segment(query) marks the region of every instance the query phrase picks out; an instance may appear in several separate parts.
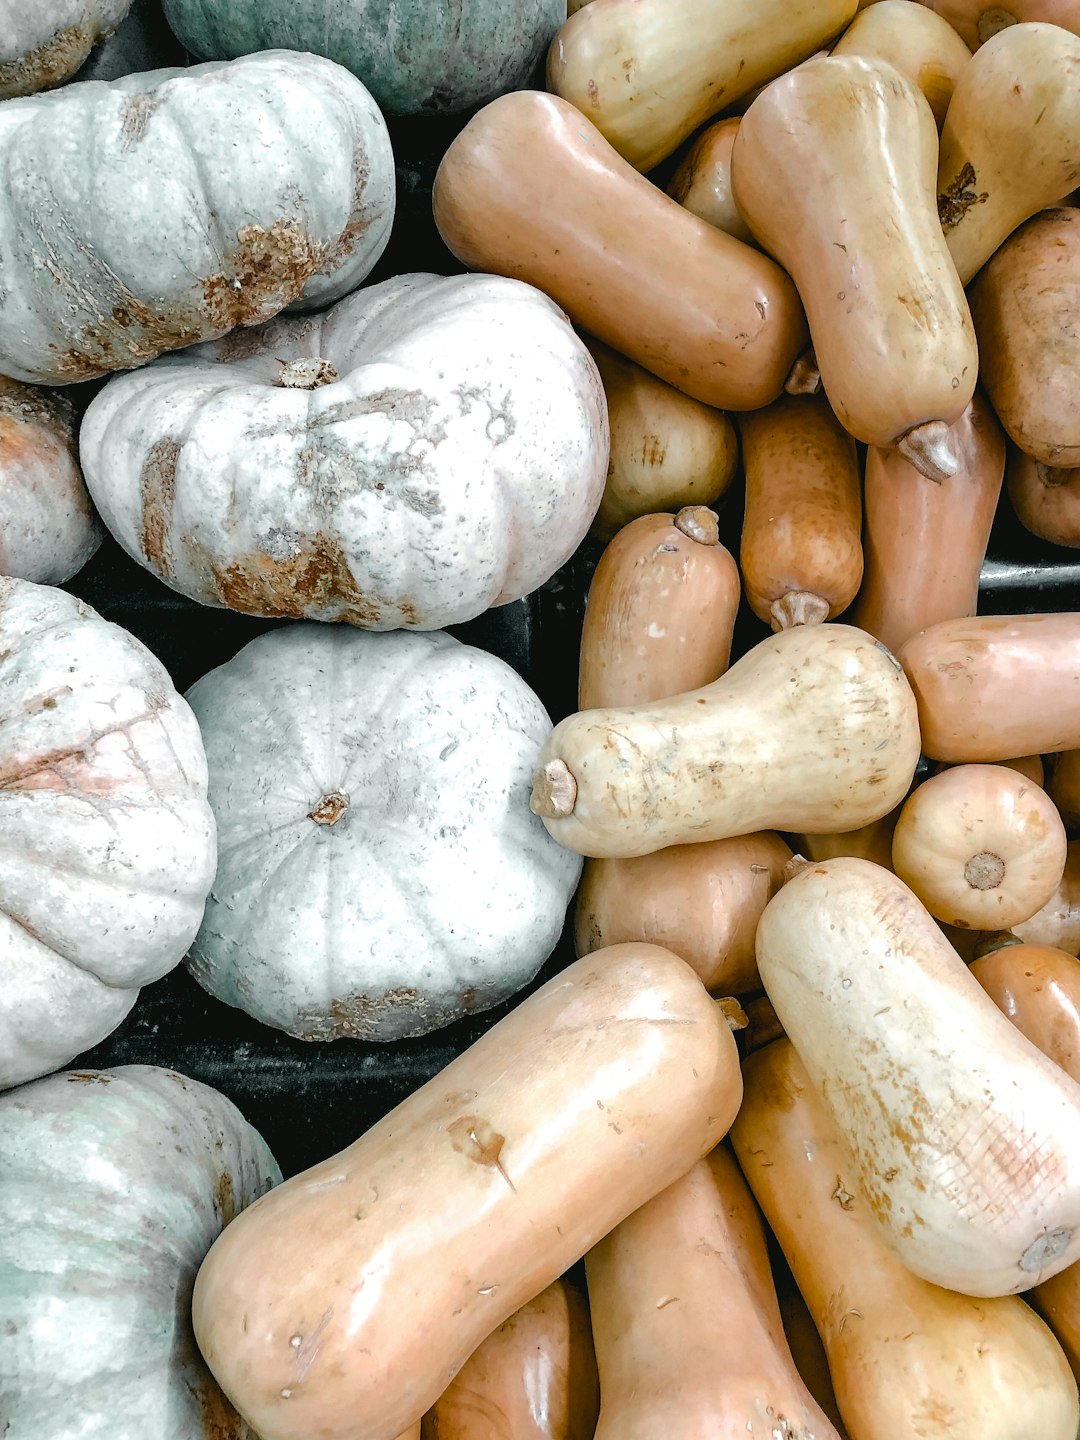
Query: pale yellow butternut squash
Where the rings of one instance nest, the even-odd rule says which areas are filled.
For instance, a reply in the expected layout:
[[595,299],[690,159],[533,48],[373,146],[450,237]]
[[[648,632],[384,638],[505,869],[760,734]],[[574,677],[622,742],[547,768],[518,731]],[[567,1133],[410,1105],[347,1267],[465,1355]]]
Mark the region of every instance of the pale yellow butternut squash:
[[927,100],[940,130],[958,78],[971,59],[971,51],[948,21],[915,0],[880,0],[859,13],[832,50],[833,55],[857,55],[890,63],[912,80]]

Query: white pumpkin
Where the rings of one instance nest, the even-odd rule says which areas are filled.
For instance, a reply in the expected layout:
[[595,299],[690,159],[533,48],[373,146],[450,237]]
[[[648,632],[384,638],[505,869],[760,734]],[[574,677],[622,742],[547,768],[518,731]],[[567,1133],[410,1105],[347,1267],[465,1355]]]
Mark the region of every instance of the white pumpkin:
[[424,1033],[505,999],[528,982],[556,945],[581,861],[552,840],[527,805],[531,772],[551,723],[537,697],[505,662],[441,633],[380,635],[300,624],[269,632],[196,683],[187,695],[203,730],[220,841],[218,872],[188,963],[199,982],[216,997],[300,1038],[391,1040]]
[[317,56],[272,50],[229,62],[127,75],[107,83],[91,81],[0,105],[0,161],[5,179],[0,215],[0,373],[28,382],[63,384],[142,364],[163,352],[264,321],[295,301],[321,306],[355,289],[374,264],[389,238],[395,203],[393,156],[384,120],[364,86],[344,68]]
[[75,574],[98,549],[103,533],[79,470],[72,403],[61,393],[24,386],[0,376],[0,572],[41,583],[61,584]]
[[113,378],[89,406],[79,439],[88,485],[108,527],[126,550],[176,590],[201,602],[256,614],[345,621],[370,629],[434,629],[460,622],[535,590],[565,561],[584,537],[604,491],[609,442],[606,405],[596,365],[559,308],[533,287],[500,276],[401,276],[349,297],[320,317],[279,319],[264,327],[161,359],[138,373]]
[[223,1094],[176,1073],[148,1066],[124,1066],[112,1070],[57,1074],[0,1097],[0,1432],[9,1440],[244,1440],[252,1434],[222,1394],[201,1359],[190,1324],[191,1291],[199,1264],[224,1225],[282,1178],[264,1141]]
[[133,1005],[140,987],[177,965],[198,929],[216,858],[214,820],[206,799],[207,765],[196,721],[159,662],[133,637],[63,591],[0,576],[0,988],[0,1089],[52,1071],[110,1033]]
[[27,95],[60,84],[76,72],[96,45],[117,29],[129,10],[132,0],[0,0],[0,100]]

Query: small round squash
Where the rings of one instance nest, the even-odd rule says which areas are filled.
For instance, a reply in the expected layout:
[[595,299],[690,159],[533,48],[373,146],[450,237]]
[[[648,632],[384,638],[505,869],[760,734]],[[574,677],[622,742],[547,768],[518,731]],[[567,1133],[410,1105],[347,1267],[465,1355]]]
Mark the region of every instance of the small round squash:
[[298,624],[266,634],[196,683],[188,697],[202,727],[210,769],[210,799],[220,831],[220,863],[203,924],[187,962],[200,983],[216,997],[304,1040],[327,1040],[347,1036],[383,1041],[418,1035],[504,1000],[532,978],[558,939],[582,861],[550,839],[528,805],[530,774],[551,723],[536,696],[504,662],[441,633],[378,635]]

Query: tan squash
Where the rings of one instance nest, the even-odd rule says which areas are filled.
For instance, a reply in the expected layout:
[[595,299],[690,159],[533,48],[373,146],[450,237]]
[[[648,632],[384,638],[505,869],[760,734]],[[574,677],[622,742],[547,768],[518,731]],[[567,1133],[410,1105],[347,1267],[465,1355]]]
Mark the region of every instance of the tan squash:
[[599,1409],[599,1389],[588,1307],[579,1290],[559,1279],[516,1312],[481,1343],[424,1419],[419,1440],[593,1440]]
[[1005,463],[1005,438],[988,402],[978,389],[963,415],[950,428],[950,446],[959,464],[956,472],[938,484],[928,482],[898,450],[872,447],[867,452],[865,475],[864,577],[852,618],[895,652],[910,636],[941,621],[976,614],[980,574],[999,497]]
[[741,837],[669,848],[640,858],[587,860],[575,904],[575,942],[578,956],[615,944],[638,940],[663,945],[691,964],[708,990],[715,995],[743,995],[760,987],[753,944],[761,912],[782,884],[792,851],[776,833],[762,832]]
[[917,698],[924,754],[933,759],[967,762],[999,761],[1015,756],[1080,748],[1080,614],[1060,613],[973,617],[939,622],[909,639],[897,653]]
[[637,707],[579,712],[557,724],[541,752],[530,803],[557,841],[581,854],[604,857],[644,855],[669,846],[727,838],[767,829],[819,832],[854,829],[884,815],[905,796],[918,760],[920,743],[914,698],[897,661],[864,631],[831,623],[783,631],[754,647],[711,686]]
[[785,1340],[761,1219],[736,1163],[721,1146],[678,1181],[624,1221],[587,1254],[586,1266],[602,1398],[596,1440],[746,1440],[746,1436],[786,1436],[806,1440],[837,1440],[836,1432],[801,1380]]
[[1057,25],[1080,35],[1080,0],[1005,0],[1000,4],[993,4],[988,0],[921,0],[924,4],[947,20],[973,51],[1012,24],[1031,22],[1045,22]]
[[952,926],[983,931],[1003,930],[1032,917],[1054,895],[1064,872],[1067,841],[1064,825],[1051,799],[1042,788],[1006,765],[971,764],[949,768],[919,785],[902,808],[892,840],[892,868],[934,917]]
[[551,1283],[618,1223],[685,1172],[725,1134],[742,1096],[737,1050],[726,1020],[688,965],[660,946],[628,945],[597,952],[557,974],[345,1151],[290,1179],[227,1228],[202,1265],[193,1294],[193,1322],[201,1351],[225,1392],[264,1440],[388,1440],[428,1411],[484,1338]]
[[781,1039],[744,1063],[745,1098],[731,1134],[735,1151],[748,1182],[782,1248],[824,1343],[839,1409],[854,1440],[1074,1440],[1080,1415],[1075,1383],[1053,1335],[1029,1308],[1018,1298],[974,1299],[944,1290],[914,1276],[883,1244],[859,1192],[849,1155],[790,1043]]
[[1080,840],[1072,840],[1068,843],[1065,870],[1057,890],[1048,903],[1029,920],[1013,927],[1014,932],[1024,943],[1046,945],[1061,949],[1071,954],[1080,956]]
[[730,419],[722,412],[689,397],[588,334],[583,338],[594,358],[602,380],[607,401],[610,430],[609,468],[604,493],[590,533],[606,542],[625,525],[640,516],[696,505],[711,505],[728,491],[739,464],[737,435]]
[[[553,95],[524,91],[501,97],[479,111],[450,145],[437,172],[433,192],[434,217],[443,240],[464,265],[525,280],[551,296],[581,326],[688,395],[722,409],[755,409],[775,399],[806,340],[805,318],[793,283],[774,261],[698,219],[634,171],[575,107]],[[582,18],[606,0],[593,0]]]
[[888,64],[852,55],[814,59],[768,87],[745,115],[733,150],[732,173],[735,201],[758,241],[791,273],[804,303],[822,383],[839,420],[856,439],[881,447],[898,445],[921,472],[939,480],[959,466],[949,444],[948,427],[961,417],[974,391],[979,359],[967,304],[936,215],[937,132],[929,106],[913,83]]
[[[994,762],[995,763],[1009,768],[1041,788],[1046,789],[1046,777],[1043,757],[1038,754]],[[952,762],[941,761],[934,764],[929,772],[933,775],[940,774],[954,767]]]
[[825,1350],[806,1304],[794,1283],[790,1282],[778,1288],[778,1296],[785,1333],[796,1367],[814,1398],[831,1422],[842,1440],[849,1440],[839,1412]]
[[[1025,454],[1045,465],[1066,469],[1080,464],[1080,329],[1074,318],[1080,311],[1080,211],[1062,206],[1031,219],[1007,239],[971,285],[969,297],[981,353],[983,383],[1006,432]],[[1077,37],[1076,85],[1080,92],[1080,41]],[[1080,139],[1077,135],[1077,163],[1080,176]],[[1080,100],[1076,120],[1080,127]]]
[[830,834],[803,834],[793,837],[796,852],[807,859],[816,862],[839,857],[864,858],[891,870],[893,833],[902,808],[898,806],[883,817],[853,831]]
[[861,1193],[885,1243],[915,1275],[966,1295],[993,1296],[1025,1291],[1080,1257],[1080,1088],[1002,1017],[912,892],[896,876],[866,861],[845,858],[805,867],[769,903],[758,926],[757,953],[761,979],[782,1023],[851,1153],[851,1190]]
[[785,395],[765,409],[738,418],[745,477],[745,503],[740,558],[747,598],[757,617],[777,630],[834,618],[847,608],[859,589],[863,571],[861,478],[856,444],[837,420],[823,394],[802,396]]
[[893,65],[915,83],[930,106],[940,132],[957,81],[971,59],[971,51],[947,20],[915,0],[880,0],[858,15],[831,51],[833,55],[859,55],[872,60],[883,60]]
[[1075,828],[1080,825],[1080,749],[1060,753],[1052,759],[1049,779],[1046,784],[1047,791],[1057,807],[1063,821],[1067,827]]
[[763,994],[746,998],[741,1004],[748,1023],[743,1029],[737,1032],[741,1054],[746,1055],[764,1047],[779,1038],[785,1037],[785,1032],[767,995]]
[[1017,226],[1041,210],[1059,203],[1080,183],[1080,38],[1055,24],[1027,23],[1005,28],[982,45],[958,81],[941,136],[937,190],[939,214],[949,248],[961,279],[966,286]]
[[583,623],[579,662],[579,707],[631,706],[703,686],[719,678],[727,669],[734,624],[741,596],[737,564],[720,541],[716,515],[703,505],[681,509],[677,515],[661,514],[641,517],[622,529],[603,552],[592,579]]
[[584,12],[569,19],[556,35],[548,54],[547,89],[569,101],[593,121],[618,152],[641,172],[653,169],[701,125],[723,107],[802,62],[843,29],[855,12],[856,0],[755,0],[751,6],[740,0],[682,0],[675,11],[667,0],[594,0]]
[[1059,545],[1074,547],[1080,546],[1080,465],[1065,468],[1047,465],[1028,456],[1015,446],[1010,446],[1006,470],[1006,480],[1010,500],[1017,517],[1027,530],[1038,537]]
[[734,200],[731,184],[731,154],[741,121],[739,117],[730,117],[712,125],[701,133],[687,152],[667,186],[667,193],[686,209],[715,227],[748,244],[755,244],[752,233],[740,214]]

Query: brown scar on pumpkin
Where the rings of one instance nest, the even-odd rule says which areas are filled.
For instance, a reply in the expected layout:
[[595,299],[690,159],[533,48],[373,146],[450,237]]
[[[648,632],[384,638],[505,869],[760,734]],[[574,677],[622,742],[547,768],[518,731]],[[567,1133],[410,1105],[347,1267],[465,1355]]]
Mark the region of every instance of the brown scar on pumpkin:
[[986,202],[989,197],[988,192],[978,193],[976,185],[976,172],[969,162],[964,164],[958,175],[938,198],[938,209],[941,226],[946,233],[957,226],[974,206]]
[[172,579],[175,574],[170,532],[172,510],[175,499],[175,474],[181,447],[176,440],[160,439],[150,448],[140,474],[141,517],[140,550],[164,579]]
[[496,1169],[512,1191],[516,1194],[516,1188],[501,1162],[501,1153],[505,1144],[505,1137],[499,1133],[485,1120],[476,1116],[465,1116],[452,1123],[447,1130],[454,1150],[476,1164]]
[[56,87],[72,76],[88,57],[94,45],[106,37],[106,33],[95,35],[84,22],[58,31],[34,50],[13,60],[0,62],[0,101],[33,94]]

